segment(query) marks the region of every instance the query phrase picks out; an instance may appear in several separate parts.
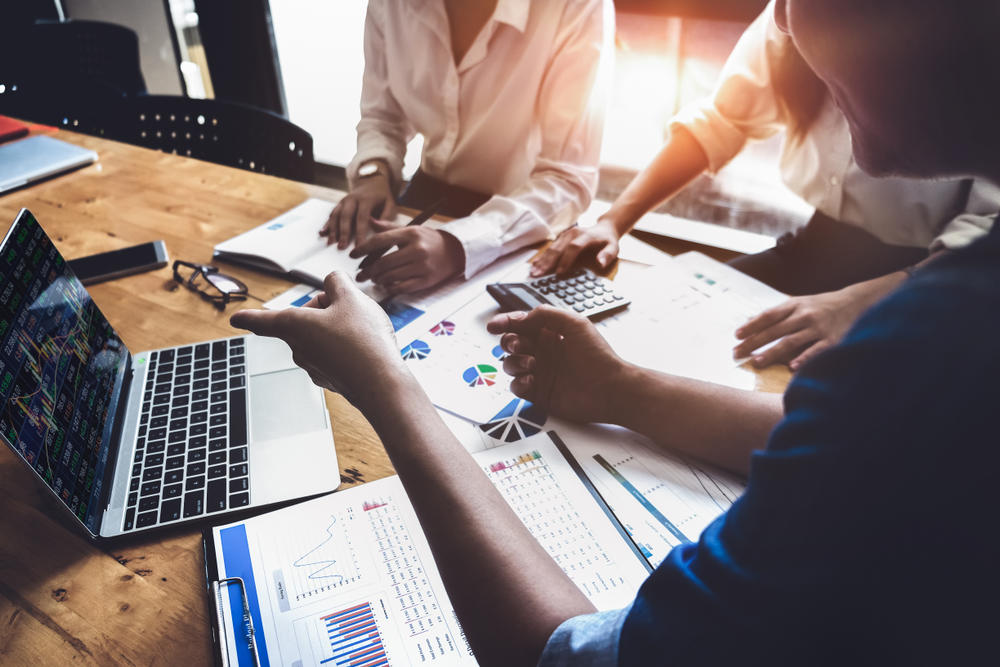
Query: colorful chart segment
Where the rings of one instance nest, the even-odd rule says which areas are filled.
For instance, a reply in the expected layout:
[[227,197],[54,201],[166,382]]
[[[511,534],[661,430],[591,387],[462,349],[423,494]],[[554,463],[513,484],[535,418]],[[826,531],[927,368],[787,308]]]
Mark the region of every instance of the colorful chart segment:
[[492,386],[496,384],[498,371],[495,367],[485,364],[478,364],[468,368],[463,372],[462,377],[469,387]]
[[430,346],[425,342],[419,339],[406,346],[401,351],[401,355],[404,360],[422,360],[427,358],[431,352]]
[[455,324],[449,321],[442,321],[430,329],[430,333],[436,336],[451,336],[455,334]]
[[503,461],[497,462],[490,465],[489,468],[490,472],[497,472],[511,468],[515,468],[520,465],[533,462],[542,458],[541,454],[536,450],[529,453],[526,453],[515,459],[509,464]]
[[505,442],[514,442],[535,435],[541,431],[547,418],[546,414],[538,407],[529,402],[522,399],[516,398],[509,403],[489,422],[482,424],[479,428],[493,439]]
[[373,667],[390,665],[370,604],[367,602],[324,616],[320,619],[325,625],[332,655],[319,663],[325,664]]

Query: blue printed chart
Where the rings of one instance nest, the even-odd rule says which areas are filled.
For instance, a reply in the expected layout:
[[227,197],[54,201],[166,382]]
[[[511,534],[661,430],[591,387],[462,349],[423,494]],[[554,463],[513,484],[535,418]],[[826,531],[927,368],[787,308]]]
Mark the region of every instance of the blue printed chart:
[[495,345],[491,351],[492,355],[498,360],[501,361],[507,357],[507,354],[500,345]]
[[593,483],[651,565],[656,567],[675,546],[697,541],[702,531],[734,502],[742,492],[743,485],[730,475],[707,468],[694,462],[662,452],[639,434],[615,427],[570,425],[559,422],[558,431]]
[[480,430],[493,439],[503,442],[514,442],[535,435],[541,431],[547,419],[546,414],[538,407],[523,399],[515,398],[506,406],[490,421],[479,426]]
[[425,342],[418,339],[406,346],[401,351],[401,355],[404,360],[423,360],[430,356],[431,350],[430,346]]
[[329,656],[319,661],[320,664],[377,667],[390,665],[382,638],[370,602],[364,602],[320,617],[319,619],[329,643]]

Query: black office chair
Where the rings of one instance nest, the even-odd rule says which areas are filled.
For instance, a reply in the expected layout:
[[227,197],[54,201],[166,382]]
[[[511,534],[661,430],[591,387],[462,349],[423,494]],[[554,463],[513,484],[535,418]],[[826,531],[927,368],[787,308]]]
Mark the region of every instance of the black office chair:
[[138,95],[146,92],[146,85],[141,71],[138,36],[129,28],[117,24],[94,21],[71,20],[63,22],[39,21],[31,29],[27,43],[30,50],[23,56],[32,63],[32,68],[44,74],[61,78],[97,82],[126,96]]
[[115,117],[120,111],[120,103],[126,96],[144,93],[145,87],[139,61],[138,38],[132,30],[115,24],[90,21],[69,21],[65,22],[39,22],[27,28],[8,52],[18,57],[8,56],[0,65],[0,86],[4,87],[0,99],[0,113],[95,135],[106,135],[109,127],[117,123]]
[[124,118],[109,136],[117,140],[230,166],[311,183],[314,173],[313,139],[309,133],[277,114],[251,106],[226,101],[193,99],[176,96],[143,95],[123,101]]

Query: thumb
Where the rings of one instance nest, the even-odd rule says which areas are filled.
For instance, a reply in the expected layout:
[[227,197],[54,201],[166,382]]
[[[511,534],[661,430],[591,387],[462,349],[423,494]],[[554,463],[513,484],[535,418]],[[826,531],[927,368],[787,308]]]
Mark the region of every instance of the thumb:
[[598,253],[596,258],[599,265],[603,268],[607,268],[614,260],[617,254],[616,250],[609,245],[607,245]]
[[282,311],[272,311],[249,309],[236,312],[230,317],[230,323],[233,327],[247,330],[258,335],[272,337],[282,337],[282,333],[286,332],[288,326],[282,326],[281,321]]

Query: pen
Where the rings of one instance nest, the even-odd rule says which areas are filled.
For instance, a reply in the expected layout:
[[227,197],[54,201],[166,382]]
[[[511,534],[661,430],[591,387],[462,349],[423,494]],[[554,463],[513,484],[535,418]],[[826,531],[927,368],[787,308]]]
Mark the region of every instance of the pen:
[[[413,218],[406,226],[418,226],[422,224],[432,217],[446,202],[446,198],[442,197],[434,202],[426,209]],[[384,250],[370,254],[360,263],[358,270],[363,270],[369,267],[379,260],[388,250],[388,248]]]

